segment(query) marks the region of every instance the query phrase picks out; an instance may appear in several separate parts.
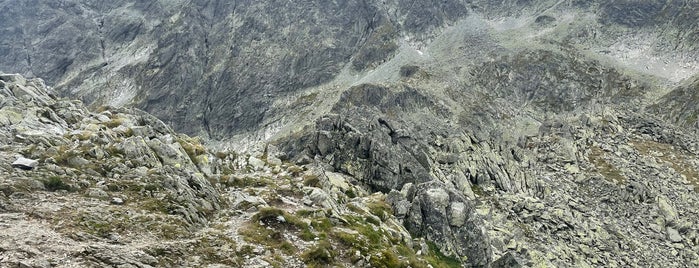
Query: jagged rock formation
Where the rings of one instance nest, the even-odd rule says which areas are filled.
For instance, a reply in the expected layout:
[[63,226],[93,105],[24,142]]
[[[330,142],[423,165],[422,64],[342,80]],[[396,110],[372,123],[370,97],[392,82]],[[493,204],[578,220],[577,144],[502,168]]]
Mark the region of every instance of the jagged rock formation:
[[[473,16],[488,16],[476,28],[490,24],[497,31],[506,31],[524,26],[539,16],[547,16],[547,24],[536,23],[536,32],[551,32],[549,41],[577,44],[613,58],[633,68],[683,78],[697,59],[696,6],[679,1],[647,1],[641,4],[630,1],[601,2],[593,1],[444,1],[437,4],[411,1],[377,1],[342,3],[311,1],[300,3],[264,3],[257,1],[159,1],[148,3],[126,0],[101,3],[73,0],[60,2],[0,2],[3,12],[0,27],[7,38],[0,43],[1,68],[44,78],[61,93],[81,99],[88,104],[107,105],[135,105],[174,125],[175,129],[191,134],[203,134],[219,139],[265,127],[260,121],[275,120],[274,103],[309,88],[349,75],[361,74],[391,59],[405,46],[423,47],[442,33],[446,27]],[[669,53],[678,66],[662,62]],[[572,22],[564,33],[555,31]],[[605,31],[595,31],[602,26]]]
[[[443,1],[439,3],[408,1],[319,2],[183,1],[93,3],[75,0],[50,3],[1,2],[0,28],[15,39],[0,42],[1,67],[47,77],[61,94],[81,98],[95,109],[104,104],[135,106],[155,115],[126,108],[114,108],[103,114],[93,114],[71,101],[58,101],[43,92],[39,84],[14,76],[5,76],[1,122],[14,132],[2,132],[7,141],[25,142],[22,156],[41,160],[36,172],[47,172],[45,166],[64,172],[76,190],[92,177],[137,181],[138,196],[148,195],[153,183],[163,186],[162,194],[183,192],[185,199],[159,199],[174,208],[154,215],[182,219],[183,229],[192,228],[198,250],[194,258],[177,258],[188,243],[169,239],[175,250],[164,252],[164,246],[139,247],[151,257],[108,255],[104,247],[89,250],[87,261],[136,260],[147,265],[328,265],[382,267],[454,264],[469,267],[699,266],[699,243],[695,187],[699,186],[696,131],[696,98],[699,46],[697,6],[688,1]],[[176,135],[156,117],[187,133],[207,135],[218,148],[247,149],[245,154],[213,154],[185,136]],[[22,188],[11,183],[1,205],[13,204]],[[20,111],[36,106],[37,115],[18,125]],[[65,32],[83,31],[82,38],[65,39]],[[55,137],[57,142],[42,139],[38,129]],[[132,205],[134,197],[109,195]],[[79,151],[88,144],[97,144],[95,151]],[[225,248],[220,252],[208,252],[211,245]],[[95,210],[90,222],[101,223]],[[129,192],[131,186],[115,189]],[[272,244],[254,238],[269,238]]]
[[155,267],[192,266],[263,267],[284,265],[292,267],[338,263],[362,267],[381,267],[442,265],[454,261],[440,254],[423,239],[415,239],[392,214],[383,194],[373,194],[349,183],[353,178],[314,165],[298,166],[279,159],[283,154],[270,146],[265,155],[237,155],[231,152],[212,153],[195,139],[174,132],[165,124],[151,115],[136,109],[103,107],[100,113],[90,112],[78,101],[56,98],[40,79],[27,79],[17,74],[0,74],[0,135],[2,139],[0,152],[0,225],[0,266],[17,267]]

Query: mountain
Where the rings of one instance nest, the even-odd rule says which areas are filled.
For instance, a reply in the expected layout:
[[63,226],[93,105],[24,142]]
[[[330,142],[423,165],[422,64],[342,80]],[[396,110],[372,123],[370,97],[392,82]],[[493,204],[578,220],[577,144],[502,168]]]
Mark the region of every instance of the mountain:
[[[0,41],[0,70],[46,79],[58,95],[86,102],[81,114],[110,118],[92,131],[114,138],[105,145],[140,136],[148,146],[137,151],[146,164],[145,185],[165,185],[160,202],[177,193],[165,177],[182,178],[183,171],[164,167],[178,165],[190,176],[207,181],[184,185],[187,198],[175,202],[187,210],[153,212],[164,217],[181,217],[185,231],[181,237],[156,237],[174,245],[173,251],[134,239],[122,244],[154,258],[137,265],[171,266],[228,265],[235,266],[324,265],[381,267],[458,265],[472,267],[698,266],[697,190],[699,183],[695,99],[699,69],[699,7],[692,1],[481,1],[449,0],[436,3],[402,0],[345,2],[329,1],[109,1],[68,0],[64,1],[1,1],[0,28],[7,38]],[[15,86],[43,88],[38,81],[30,85],[21,78],[7,78],[4,106],[16,113],[7,115],[7,140],[14,140],[18,111],[37,103],[17,105]],[[71,165],[25,149],[20,155],[40,161],[34,173]],[[49,200],[83,193],[89,186],[46,196],[39,186],[21,191],[33,200]],[[145,230],[111,227],[100,235],[83,240],[109,244],[109,234],[125,236]],[[153,192],[117,190],[135,209],[145,204],[127,200]],[[114,177],[111,171],[94,170],[86,162],[72,167],[77,173],[92,169],[101,176]],[[116,165],[134,157],[120,153],[103,158]],[[193,241],[199,250],[187,258],[180,250]],[[171,154],[158,149],[155,140],[175,148]],[[19,148],[7,148],[6,161],[14,160]],[[117,181],[130,184],[138,180],[120,173]],[[71,133],[82,125],[60,125],[63,133]],[[25,207],[13,205],[16,215],[31,215]],[[91,255],[82,260],[118,266]],[[119,117],[127,134],[113,133]],[[17,202],[17,194],[8,190],[5,202]],[[33,123],[37,131],[56,128]],[[65,229],[55,229],[60,235],[69,236]],[[60,179],[75,182],[74,174]],[[41,95],[46,102],[58,99]],[[68,206],[70,213],[82,211]]]

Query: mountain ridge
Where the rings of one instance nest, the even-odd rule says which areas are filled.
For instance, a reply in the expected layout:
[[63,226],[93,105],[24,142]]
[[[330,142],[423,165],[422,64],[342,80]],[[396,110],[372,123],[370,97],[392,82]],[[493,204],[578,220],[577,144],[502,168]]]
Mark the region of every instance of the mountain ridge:
[[[200,183],[181,183],[193,197],[185,200],[155,199],[184,206],[184,213],[157,210],[153,215],[199,219],[182,237],[166,238],[173,251],[154,245],[129,245],[149,256],[139,265],[320,266],[328,265],[374,267],[459,265],[466,267],[520,267],[681,266],[699,265],[699,224],[695,218],[699,182],[695,99],[699,18],[691,1],[444,1],[437,4],[400,0],[392,1],[337,2],[161,1],[146,3],[132,1],[37,3],[39,12],[29,13],[30,4],[3,0],[0,29],[21,42],[3,41],[4,67],[45,76],[61,95],[81,99],[95,111],[109,110],[95,131],[113,137],[112,117],[125,117],[121,129],[143,139],[149,150],[129,150],[161,164],[165,176],[206,179]],[[92,220],[109,228],[86,240],[106,243],[111,235],[131,236],[144,230],[122,228],[118,219]],[[17,120],[14,88],[41,86],[18,83],[6,76],[4,102],[10,129]],[[10,179],[3,202],[16,204],[23,194],[39,200],[47,187],[23,188]],[[152,208],[138,198],[153,199],[145,189],[134,191],[127,187],[112,194],[122,194],[130,209]],[[143,175],[155,185],[171,185],[159,175],[157,163]],[[23,151],[25,157],[39,158],[39,174],[55,163]],[[199,250],[191,256],[180,256],[189,241]],[[83,259],[115,266],[108,256]],[[210,210],[201,200],[221,200],[219,208]],[[115,152],[141,144],[128,137],[131,143],[114,147]],[[73,231],[95,235],[94,229],[80,227]],[[17,147],[5,151],[7,164]],[[104,161],[126,162],[117,155]],[[180,174],[179,167],[193,171],[187,176]],[[129,185],[133,177],[114,180]],[[60,192],[53,199],[77,194]],[[202,137],[199,141],[174,131]],[[157,144],[177,147],[175,153]],[[81,110],[93,117],[103,118],[97,113]],[[87,213],[100,219],[98,210]]]

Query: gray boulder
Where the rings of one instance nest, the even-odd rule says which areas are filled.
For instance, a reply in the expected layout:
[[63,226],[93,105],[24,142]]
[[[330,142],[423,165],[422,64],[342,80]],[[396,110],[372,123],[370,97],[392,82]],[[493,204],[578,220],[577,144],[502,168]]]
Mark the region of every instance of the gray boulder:
[[12,163],[12,167],[24,170],[31,170],[38,166],[39,162],[36,160],[26,158],[22,157],[20,157]]
[[448,189],[442,184],[434,181],[417,185],[417,191],[412,198],[412,205],[405,220],[406,228],[413,234],[424,237],[436,244],[443,253],[465,261],[466,266],[477,267],[485,267],[491,263],[491,248],[489,238],[482,228],[483,220],[476,214],[473,202],[467,200],[460,194]]

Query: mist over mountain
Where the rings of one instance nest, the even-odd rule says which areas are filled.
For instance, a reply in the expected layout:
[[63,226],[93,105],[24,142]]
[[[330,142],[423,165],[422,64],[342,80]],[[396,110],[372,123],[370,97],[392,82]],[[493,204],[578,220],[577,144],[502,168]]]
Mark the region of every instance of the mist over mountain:
[[[28,225],[65,244],[55,250],[80,260],[71,264],[57,254],[29,254],[19,249],[29,241],[0,230],[0,253],[10,265],[75,267],[94,265],[248,267],[286,266],[399,267],[600,267],[699,267],[698,197],[699,173],[697,125],[699,81],[699,4],[691,0],[641,1],[514,0],[376,1],[227,1],[207,0],[137,1],[26,1],[0,0],[0,71],[19,75],[0,74],[4,175],[0,182],[0,223]],[[11,165],[19,157],[37,161],[27,172]],[[26,201],[58,203],[33,213]],[[99,209],[88,210],[68,203],[69,196]],[[136,220],[164,223],[147,228],[134,228]],[[131,210],[138,212],[131,217],[110,217]],[[58,223],[58,211],[72,217]]]

